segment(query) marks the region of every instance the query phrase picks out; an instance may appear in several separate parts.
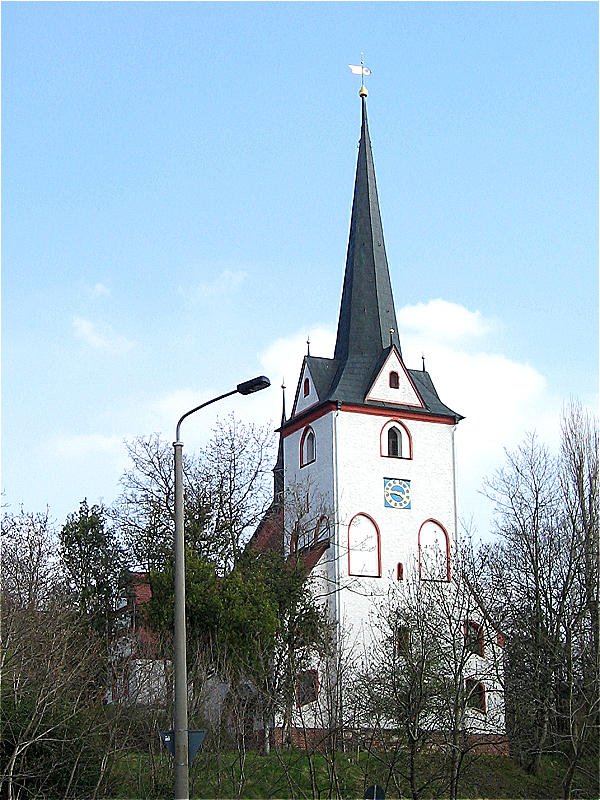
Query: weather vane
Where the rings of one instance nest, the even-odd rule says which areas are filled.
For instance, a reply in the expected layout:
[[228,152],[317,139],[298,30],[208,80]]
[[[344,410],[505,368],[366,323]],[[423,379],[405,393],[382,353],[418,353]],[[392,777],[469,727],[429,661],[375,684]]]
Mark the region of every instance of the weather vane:
[[362,97],[367,97],[367,90],[364,84],[364,76],[371,76],[371,70],[364,65],[364,55],[365,54],[361,53],[361,61],[360,65],[348,65],[353,75],[361,75],[361,86],[358,94]]

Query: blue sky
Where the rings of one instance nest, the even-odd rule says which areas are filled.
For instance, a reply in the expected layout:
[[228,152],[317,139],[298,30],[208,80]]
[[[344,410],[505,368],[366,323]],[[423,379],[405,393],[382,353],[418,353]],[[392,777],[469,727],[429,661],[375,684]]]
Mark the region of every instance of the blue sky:
[[[123,440],[157,431],[172,441],[176,419],[188,408],[263,371],[278,386],[285,377],[290,405],[308,334],[313,355],[332,355],[346,249],[360,118],[359,81],[347,68],[362,56],[370,68],[368,110],[384,229],[403,349],[408,366],[419,366],[422,352],[443,401],[467,416],[457,430],[460,515],[485,528],[488,510],[477,492],[483,481],[528,429],[555,443],[562,404],[572,396],[597,407],[597,229],[598,5],[589,3],[2,3],[2,224],[3,487],[5,505],[49,512],[60,524],[83,498],[110,503],[119,492],[119,477],[126,463]],[[203,443],[216,419],[231,411],[264,425],[280,420],[280,392],[277,387],[253,398],[235,398],[185,424],[185,447]]]

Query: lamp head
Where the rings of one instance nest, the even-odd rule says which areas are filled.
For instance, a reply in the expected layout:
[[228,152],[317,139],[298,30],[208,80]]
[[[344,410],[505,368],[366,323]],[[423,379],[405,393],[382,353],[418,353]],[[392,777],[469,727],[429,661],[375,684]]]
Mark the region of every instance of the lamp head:
[[260,376],[238,384],[236,388],[238,393],[244,395],[248,395],[270,387],[270,382],[268,378],[264,376]]

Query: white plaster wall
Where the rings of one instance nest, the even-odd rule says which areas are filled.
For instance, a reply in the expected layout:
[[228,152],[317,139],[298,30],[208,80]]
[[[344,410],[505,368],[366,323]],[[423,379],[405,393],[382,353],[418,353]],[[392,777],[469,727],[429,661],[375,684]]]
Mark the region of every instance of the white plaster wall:
[[327,414],[311,423],[316,439],[316,460],[300,468],[300,442],[305,428],[303,427],[284,438],[284,462],[285,466],[284,483],[285,504],[284,509],[284,552],[289,555],[291,533],[300,510],[300,501],[305,500],[307,493],[309,498],[309,518],[315,518],[324,513],[330,517],[332,534],[334,530],[333,457],[332,414]]
[[[418,536],[421,525],[428,519],[435,519],[446,529],[451,552],[456,539],[453,425],[409,419],[400,414],[378,415],[339,410],[330,412],[311,423],[316,439],[316,461],[300,468],[300,443],[304,427],[284,439],[286,503],[286,552],[289,553],[290,533],[298,513],[293,503],[288,505],[289,495],[300,487],[330,510],[332,543],[313,572],[314,584],[333,618],[340,621],[339,631],[346,649],[353,649],[356,659],[367,660],[372,634],[370,620],[375,602],[386,595],[391,584],[397,581],[397,563],[403,563],[405,581],[418,580]],[[380,530],[381,578],[363,578],[348,575],[348,524],[357,513],[369,514]],[[504,729],[504,702],[497,671],[493,667],[499,655],[494,651],[492,659],[475,660],[472,672],[481,679],[486,687],[487,715],[469,712],[471,730],[502,733]],[[381,431],[390,419],[402,419],[412,438],[412,459],[389,458],[381,455]],[[386,508],[384,504],[384,478],[397,478],[411,481],[411,509]],[[324,718],[324,697],[320,702],[297,711],[306,725],[316,724]],[[329,590],[336,586],[340,588],[336,593]]]

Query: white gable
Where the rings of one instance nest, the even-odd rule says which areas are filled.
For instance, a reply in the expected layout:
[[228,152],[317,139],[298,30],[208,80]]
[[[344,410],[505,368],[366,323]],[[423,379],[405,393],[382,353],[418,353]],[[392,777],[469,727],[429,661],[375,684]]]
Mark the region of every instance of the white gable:
[[[367,395],[366,400],[424,407],[417,393],[406,369],[400,359],[397,351],[393,348]],[[390,378],[393,372],[397,377],[397,388],[395,388],[395,380]]]
[[307,364],[305,362],[299,381],[295,406],[293,410],[294,415],[316,404],[319,400],[310,371]]

